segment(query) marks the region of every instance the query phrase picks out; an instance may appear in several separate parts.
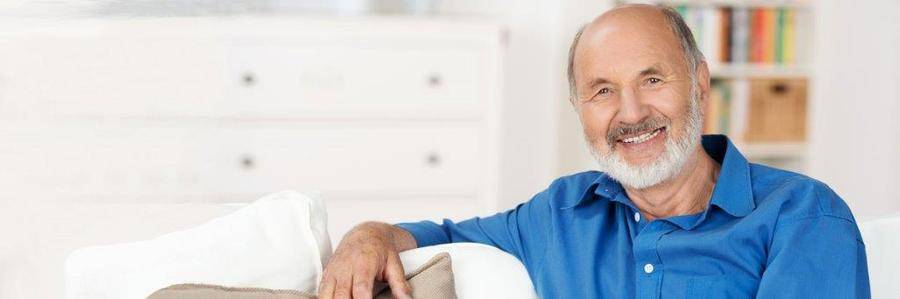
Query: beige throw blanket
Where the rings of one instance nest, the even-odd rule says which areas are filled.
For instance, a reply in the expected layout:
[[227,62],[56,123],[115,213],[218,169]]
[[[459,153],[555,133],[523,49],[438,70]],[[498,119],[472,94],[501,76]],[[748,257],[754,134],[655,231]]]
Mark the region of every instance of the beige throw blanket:
[[[147,299],[315,299],[316,295],[294,290],[276,290],[259,288],[231,287],[202,284],[178,284],[157,291],[150,295]],[[437,255],[411,273],[407,273],[406,277],[412,286],[413,298],[420,299],[457,299],[456,295],[450,255],[445,252]],[[376,299],[394,298],[386,284],[377,284],[374,291]]]

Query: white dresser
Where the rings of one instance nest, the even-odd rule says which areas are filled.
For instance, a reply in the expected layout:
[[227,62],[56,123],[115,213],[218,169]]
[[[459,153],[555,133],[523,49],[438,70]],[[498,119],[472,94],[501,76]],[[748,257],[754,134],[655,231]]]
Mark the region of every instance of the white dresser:
[[[282,189],[320,190],[327,203],[333,243],[354,224],[363,220],[400,221],[469,217],[497,211],[502,46],[500,26],[485,22],[383,18],[317,19],[290,17],[221,17],[120,20],[65,21],[39,27],[25,27],[0,33],[0,206],[9,219],[29,222],[17,229],[4,227],[4,235],[16,229],[11,246],[0,247],[0,258],[32,253],[31,262],[55,264],[73,247],[148,237],[169,204],[185,225],[171,217],[159,230],[192,225],[224,211],[219,204],[247,201]],[[48,261],[32,255],[35,250],[51,255]],[[43,269],[34,274],[55,275],[55,271]],[[24,288],[7,279],[6,288]],[[142,213],[142,205],[152,205],[152,212]],[[216,212],[200,211],[206,204]],[[189,209],[198,209],[195,219]]]

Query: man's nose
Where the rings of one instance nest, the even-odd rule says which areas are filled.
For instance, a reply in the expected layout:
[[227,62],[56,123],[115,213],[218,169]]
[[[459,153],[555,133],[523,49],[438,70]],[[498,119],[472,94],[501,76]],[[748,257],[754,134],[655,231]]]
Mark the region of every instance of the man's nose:
[[640,122],[646,118],[649,117],[651,109],[644,101],[638,92],[631,88],[627,88],[622,90],[620,98],[620,104],[617,116],[619,122],[631,124],[635,124]]

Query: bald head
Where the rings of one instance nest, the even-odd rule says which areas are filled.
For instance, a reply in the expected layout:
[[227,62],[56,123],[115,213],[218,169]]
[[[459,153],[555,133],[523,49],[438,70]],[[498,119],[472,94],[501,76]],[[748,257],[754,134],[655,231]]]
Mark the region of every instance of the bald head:
[[[578,95],[576,78],[575,74],[578,61],[585,55],[599,55],[593,51],[594,47],[581,47],[582,43],[595,46],[602,43],[613,43],[624,45],[622,52],[627,53],[631,50],[626,46],[636,47],[647,46],[666,47],[677,53],[672,53],[680,56],[692,79],[696,79],[697,66],[704,61],[703,55],[699,50],[689,28],[676,10],[669,7],[640,4],[630,4],[617,7],[606,12],[581,28],[576,34],[570,47],[567,72],[570,91],[570,101],[574,102]],[[617,57],[600,57],[600,59],[617,59]],[[635,46],[634,40],[638,42]]]

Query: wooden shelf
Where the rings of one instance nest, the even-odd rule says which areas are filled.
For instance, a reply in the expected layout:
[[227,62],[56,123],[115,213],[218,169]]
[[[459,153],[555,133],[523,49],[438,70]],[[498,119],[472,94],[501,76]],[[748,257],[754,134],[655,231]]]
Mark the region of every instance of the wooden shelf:
[[765,64],[712,64],[710,67],[710,75],[714,78],[752,78],[765,77],[769,78],[773,77],[786,78],[808,78],[812,74],[809,68],[801,66],[775,65]]

